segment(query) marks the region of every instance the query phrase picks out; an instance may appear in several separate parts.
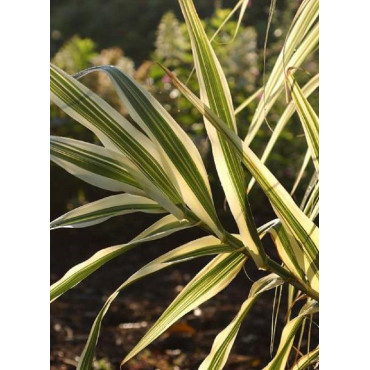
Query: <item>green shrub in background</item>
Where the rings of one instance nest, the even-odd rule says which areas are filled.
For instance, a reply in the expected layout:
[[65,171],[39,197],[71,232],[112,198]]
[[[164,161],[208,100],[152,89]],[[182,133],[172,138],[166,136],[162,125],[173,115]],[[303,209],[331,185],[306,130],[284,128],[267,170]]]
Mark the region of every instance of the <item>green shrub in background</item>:
[[[206,255],[216,255],[186,286],[141,340],[123,360],[122,365],[147,346],[175,322],[188,312],[211,298],[226,287],[250,259],[266,275],[255,283],[233,321],[216,337],[209,354],[200,365],[199,369],[220,369],[224,367],[242,321],[248,318],[248,311],[265,291],[282,286],[288,291],[288,313],[278,349],[265,369],[285,369],[291,353],[298,352],[293,369],[304,369],[318,361],[318,347],[303,353],[297,333],[301,330],[304,336],[304,322],[318,312],[319,290],[319,255],[317,218],[319,211],[319,135],[318,118],[307,97],[318,88],[318,75],[313,76],[302,88],[297,70],[318,47],[318,0],[306,0],[302,2],[277,59],[262,90],[262,95],[250,120],[237,123],[229,86],[223,70],[200,21],[191,0],[179,0],[186,24],[191,46],[200,98],[168,69],[165,82],[173,85],[202,116],[211,147],[212,158],[230,210],[240,231],[233,235],[225,229],[217,214],[206,168],[197,147],[164,106],[156,99],[127,72],[113,66],[93,67],[73,77],[55,66],[51,65],[51,82],[52,100],[69,115],[94,133],[103,146],[54,135],[51,140],[51,155],[54,162],[72,174],[95,186],[119,193],[75,209],[53,221],[51,228],[91,226],[118,215],[135,212],[160,213],[167,214],[127,244],[105,248],[72,269],[51,287],[52,302],[112,259],[142,244],[187,228],[198,227],[207,232],[206,236],[174,249],[143,267],[122,284],[107,300],[95,320],[78,366],[79,369],[90,369],[102,321],[110,305],[122,290],[136,281],[165,268]],[[290,194],[264,163],[294,111],[298,114],[307,153],[295,185]],[[129,114],[131,122],[77,80],[98,71],[103,72],[111,81]],[[247,196],[256,181],[268,199],[275,215],[273,219],[257,228],[250,207],[255,198]],[[274,116],[268,115],[285,91],[288,102],[278,115],[262,158],[258,158],[251,147],[266,119],[271,123]],[[309,162],[312,162],[312,181],[303,190],[304,195],[298,204],[291,196],[300,184],[301,175]],[[264,237],[270,235],[280,259],[276,261],[265,252]],[[238,134],[238,126],[247,126],[247,135]]]

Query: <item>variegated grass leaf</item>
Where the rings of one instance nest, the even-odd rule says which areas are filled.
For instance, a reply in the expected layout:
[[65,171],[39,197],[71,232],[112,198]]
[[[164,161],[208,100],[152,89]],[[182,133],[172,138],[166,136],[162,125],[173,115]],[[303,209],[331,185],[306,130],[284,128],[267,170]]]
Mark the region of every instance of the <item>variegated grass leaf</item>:
[[50,298],[51,302],[56,299],[67,291],[75,286],[103,265],[114,258],[134,248],[142,243],[158,239],[163,238],[175,232],[195,226],[186,220],[178,220],[174,215],[168,215],[153,224],[128,243],[106,248],[99,251],[87,260],[73,267],[59,280],[52,285],[50,289]]
[[161,104],[132,78],[113,66],[92,67],[80,73],[78,78],[94,71],[101,71],[106,73],[110,78],[118,94],[127,108],[131,116],[156,145],[156,149],[160,154],[165,171],[169,176],[182,198],[189,207],[203,222],[209,226],[218,237],[223,238],[223,229],[217,217],[208,180],[208,176],[198,150],[190,138]]
[[146,190],[147,194],[179,218],[183,218],[183,206],[184,202],[170,178],[162,166],[160,155],[153,143],[127,120],[102,99],[78,81],[55,66],[51,65],[51,99],[55,103],[69,115],[76,120],[94,132],[106,147],[122,153],[133,163],[146,181]]
[[248,145],[251,143],[269,111],[283,90],[285,78],[285,72],[288,68],[293,67],[298,68],[304,61],[316,48],[318,44],[319,34],[319,30],[318,23],[312,28],[318,17],[319,13],[319,0],[304,0],[298,10],[294,23],[289,33],[267,82],[263,89],[264,93],[257,107],[244,142]]
[[64,227],[79,228],[95,225],[103,222],[113,217],[130,213],[138,212],[151,213],[165,213],[166,211],[154,201],[145,197],[128,194],[118,194],[95,201],[74,209],[52,221],[50,225],[51,229],[55,229]]
[[246,256],[238,251],[230,254],[221,254],[216,257],[191,280],[181,292],[139,342],[122,361],[122,365],[125,363],[147,346],[180,318],[193,309],[197,307],[214,296],[226,287],[233,280],[240,270],[245,262]]
[[199,367],[199,370],[206,370],[210,369],[215,370],[221,370],[225,365],[230,352],[239,330],[240,326],[259,295],[266,291],[274,288],[282,284],[283,280],[276,274],[271,274],[260,279],[253,284],[248,298],[242,305],[237,314],[229,325],[217,335],[213,343],[211,351]]
[[298,241],[310,263],[314,266],[315,271],[318,271],[318,258],[319,232],[317,227],[313,222],[297,205],[286,190],[266,166],[260,160],[250,148],[231,130],[226,125],[223,121],[170,72],[167,71],[176,86],[184,95],[223,135],[233,147],[233,150],[240,155],[242,162],[259,184],[271,203],[275,212],[282,222],[288,227],[290,231]]
[[192,241],[169,252],[154,260],[140,269],[122,284],[107,300],[94,321],[92,328],[83,352],[79,360],[78,369],[83,370],[89,370],[91,366],[96,345],[98,340],[101,324],[104,317],[110,306],[119,293],[124,289],[135,282],[144,278],[149,275],[176,264],[200,257],[214,254],[225,253],[229,254],[234,250],[231,247],[221,243],[218,239],[212,236],[207,236],[202,238]]
[[289,321],[285,326],[282,333],[280,343],[277,352],[274,357],[271,361],[263,370],[285,370],[287,362],[291,349],[293,345],[294,339],[296,333],[299,329],[302,323],[306,316],[314,313],[318,312],[318,304],[313,301],[308,301],[303,307],[300,312],[298,316]]
[[[254,221],[245,191],[245,178],[239,156],[232,148],[230,143],[216,130],[210,122],[205,118],[206,129],[211,142],[215,165],[231,211],[238,226],[244,244],[248,249],[258,267],[265,268],[265,252],[259,239]],[[224,73],[204,30],[197,14],[192,0],[180,0],[179,2],[185,19],[190,37],[194,59],[200,90],[201,100],[223,120],[230,129],[237,133],[234,111],[230,91]]]

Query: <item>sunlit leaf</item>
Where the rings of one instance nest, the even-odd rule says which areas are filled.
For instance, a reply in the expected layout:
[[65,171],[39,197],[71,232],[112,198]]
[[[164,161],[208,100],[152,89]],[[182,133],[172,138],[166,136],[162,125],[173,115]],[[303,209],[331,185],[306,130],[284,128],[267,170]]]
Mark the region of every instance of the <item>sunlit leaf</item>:
[[168,215],[153,224],[128,243],[106,248],[99,251],[87,260],[73,267],[59,280],[52,285],[50,289],[50,298],[51,302],[79,283],[106,263],[116,257],[130,250],[144,242],[146,242],[162,238],[175,232],[181,230],[194,226],[194,225],[185,220],[180,221],[172,215]]
[[[235,219],[244,243],[258,266],[264,268],[265,253],[258,237],[255,224],[245,192],[245,180],[242,166],[238,155],[224,137],[205,119],[207,133],[212,145],[213,155],[217,171],[232,213]],[[186,22],[191,41],[194,59],[200,90],[201,100],[221,118],[232,131],[237,132],[235,117],[230,91],[224,73],[208,39],[191,0],[180,0],[179,2]]]
[[78,228],[90,226],[103,222],[112,217],[135,212],[154,213],[165,213],[165,210],[154,201],[144,197],[127,194],[120,194],[104,198],[94,202],[89,203],[80,207],[76,208],[52,221],[50,227],[53,229],[64,227],[71,227]]
[[272,360],[263,370],[285,370],[287,361],[293,344],[294,338],[296,333],[300,327],[304,319],[307,315],[312,314],[318,312],[318,308],[317,303],[312,301],[307,303],[301,310],[298,316],[289,321],[285,326],[282,333],[280,343],[277,352]]
[[223,233],[222,227],[217,217],[213,202],[207,174],[203,162],[197,149],[189,137],[161,104],[132,78],[113,66],[104,66],[91,68],[80,73],[79,77],[94,71],[102,71],[108,75],[132,117],[156,145],[156,149],[160,153],[166,173],[170,176],[178,191],[191,210],[202,220],[221,238]]
[[318,17],[319,13],[319,0],[304,0],[298,10],[295,21],[289,33],[267,82],[264,88],[264,93],[258,105],[249,128],[248,133],[245,139],[245,144],[250,145],[261,125],[264,121],[269,111],[283,90],[285,78],[285,72],[291,67],[298,68],[311,53],[317,48],[319,39],[319,28],[318,23],[312,28]]
[[235,253],[219,255],[215,258],[191,280],[150,329],[146,333],[136,346],[129,353],[121,363],[124,364],[152,342],[176,321],[190,311],[211,298],[225,288],[234,278],[243,266],[246,258],[243,254],[237,252]]
[[190,242],[173,250],[154,260],[139,270],[123,283],[107,300],[95,320],[83,352],[79,361],[78,369],[83,370],[90,369],[93,359],[95,349],[99,334],[102,321],[111,304],[120,292],[127,287],[135,282],[161,270],[169,267],[173,265],[203,256],[221,253],[229,253],[233,250],[229,246],[222,244],[216,237],[208,236]]
[[224,330],[219,333],[215,339],[210,353],[202,363],[199,368],[199,370],[206,370],[210,369],[215,370],[219,370],[223,368],[226,363],[228,357],[239,330],[240,326],[259,295],[268,290],[276,287],[283,283],[283,280],[274,274],[270,274],[254,283],[252,287],[248,298],[242,305],[237,314],[229,325]]
[[169,71],[167,71],[177,87],[187,98],[217,129],[232,145],[234,151],[238,153],[242,161],[245,166],[255,178],[270,201],[277,215],[280,219],[289,229],[292,234],[299,242],[307,258],[313,266],[316,272],[318,269],[318,260],[319,232],[317,227],[313,222],[297,205],[287,191],[270,171],[260,160],[244,141],[243,141],[231,130],[226,125],[216,114],[212,111]]

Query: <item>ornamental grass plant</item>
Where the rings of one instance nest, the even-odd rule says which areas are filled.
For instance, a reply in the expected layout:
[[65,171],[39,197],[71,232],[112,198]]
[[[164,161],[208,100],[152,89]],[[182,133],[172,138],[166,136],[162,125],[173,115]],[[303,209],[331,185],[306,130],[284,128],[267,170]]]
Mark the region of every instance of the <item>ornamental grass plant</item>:
[[[199,96],[165,66],[161,66],[173,85],[201,113],[211,146],[214,163],[230,212],[238,228],[238,233],[231,233],[224,227],[217,213],[206,167],[196,145],[164,107],[143,87],[124,71],[109,65],[93,67],[72,76],[51,64],[51,100],[63,111],[95,134],[101,145],[55,136],[51,137],[51,160],[73,175],[92,185],[115,193],[110,196],[74,209],[51,222],[51,229],[70,227],[76,228],[89,227],[119,215],[137,212],[162,214],[161,218],[127,243],[102,249],[88,259],[75,266],[51,286],[51,301],[54,301],[113,259],[134,248],[185,229],[200,228],[207,235],[174,248],[141,268],[112,292],[96,316],[77,368],[91,370],[101,327],[112,302],[129,286],[161,270],[204,256],[212,256],[212,260],[194,276],[130,352],[123,355],[122,366],[150,344],[182,317],[226,288],[250,260],[265,275],[254,283],[234,319],[216,336],[207,356],[198,369],[222,369],[225,365],[242,322],[248,319],[248,311],[267,290],[288,291],[288,312],[277,350],[269,363],[263,365],[263,369],[286,369],[289,359],[294,358],[292,369],[304,369],[318,365],[319,347],[306,350],[300,345],[306,322],[318,313],[319,291],[319,132],[318,117],[307,97],[319,87],[319,76],[315,75],[301,87],[299,73],[305,60],[318,49],[319,29],[319,0],[304,0],[295,15],[281,51],[263,86],[245,102],[235,109],[227,80],[191,0],[179,0],[188,31],[199,89]],[[298,115],[307,146],[306,154],[293,189],[286,189],[265,163],[293,113]],[[108,76],[130,117],[126,118],[83,84],[84,75],[100,73]],[[261,187],[276,216],[264,225],[256,225],[251,206],[253,199],[251,189],[256,186]],[[251,149],[251,145],[262,125],[267,124],[273,129],[261,158]],[[312,160],[314,173],[299,202],[292,196],[300,185],[303,172]],[[251,122],[238,122],[237,114],[255,99],[258,103]],[[268,115],[275,103],[284,96],[286,100],[285,109],[276,122],[271,122]],[[270,255],[265,244],[267,237],[272,240],[279,259]],[[249,1],[240,0],[233,11],[240,10],[240,21]],[[238,128],[246,124],[249,130],[245,137],[238,136]],[[266,320],[270,320],[270,313],[266,311]]]

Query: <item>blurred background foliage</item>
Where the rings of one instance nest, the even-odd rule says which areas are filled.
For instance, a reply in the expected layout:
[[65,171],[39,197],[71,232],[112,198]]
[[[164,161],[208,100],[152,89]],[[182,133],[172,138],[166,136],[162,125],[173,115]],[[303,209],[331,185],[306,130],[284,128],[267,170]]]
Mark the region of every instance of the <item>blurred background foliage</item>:
[[[188,35],[176,0],[129,0],[91,1],[51,0],[51,61],[72,75],[91,66],[107,64],[115,65],[142,83],[155,96],[183,127],[197,144],[209,170],[211,184],[217,187],[216,175],[202,117],[172,85],[157,62],[161,63],[171,70],[197,94],[198,88],[195,74],[191,74],[193,63]],[[247,10],[235,39],[233,37],[237,26],[238,12],[228,22],[213,41],[213,46],[227,77],[235,107],[239,105],[261,86],[267,79],[272,66],[283,45],[288,28],[301,1],[294,0],[277,2],[265,51],[264,45],[270,1],[250,1]],[[283,184],[290,189],[303,160],[306,144],[298,118],[295,114],[283,132],[268,160],[268,165]],[[237,1],[223,1],[197,0],[196,5],[210,39]],[[56,107],[51,105],[51,130],[52,134],[98,143],[93,134],[73,121]],[[108,78],[104,74],[95,73],[83,78],[83,82],[123,114],[127,114]],[[273,128],[286,105],[286,98],[282,97],[270,112],[268,121],[259,132],[252,144],[252,149],[260,156],[271,134],[269,126]],[[256,100],[237,116],[239,133],[244,137],[257,104]],[[312,76],[318,72],[318,56],[314,55],[306,61],[302,71],[297,72],[302,85]],[[84,202],[86,186],[80,182],[72,201],[61,193],[61,198],[70,200],[60,212]],[[254,202],[263,220],[266,201],[256,187],[253,191]],[[221,198],[218,205],[222,210],[223,204],[220,188],[214,188],[216,200]],[[314,107],[318,108],[318,91],[309,98]],[[65,183],[69,182],[60,171],[53,168]],[[266,74],[264,77],[264,54],[266,61]],[[303,181],[309,182],[310,175],[306,175]],[[308,167],[307,174],[312,173],[312,168]],[[298,189],[297,196],[302,196]]]

